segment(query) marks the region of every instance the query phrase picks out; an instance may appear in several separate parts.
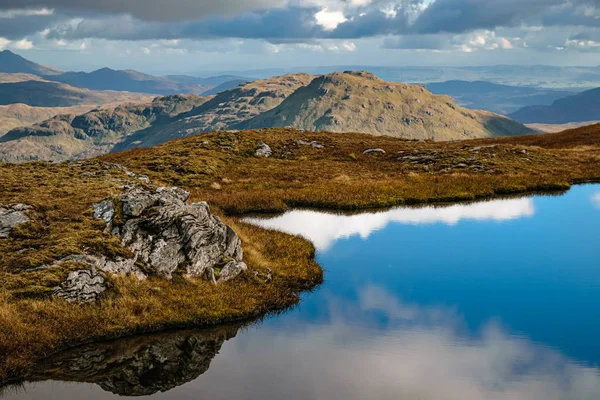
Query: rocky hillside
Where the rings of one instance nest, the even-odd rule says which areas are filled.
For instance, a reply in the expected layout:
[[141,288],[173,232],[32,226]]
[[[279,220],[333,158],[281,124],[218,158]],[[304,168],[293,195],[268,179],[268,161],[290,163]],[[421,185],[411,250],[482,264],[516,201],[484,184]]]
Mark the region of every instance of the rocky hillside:
[[118,151],[135,147],[147,147],[159,144],[173,139],[216,130],[229,129],[238,123],[254,117],[277,106],[298,89],[309,84],[315,76],[303,74],[292,74],[251,82],[221,93],[209,101],[183,115],[181,119],[159,129],[140,132],[128,138],[116,146],[114,150]]
[[509,115],[512,118],[523,123],[566,124],[564,123],[594,121],[600,119],[600,88],[597,88],[557,100],[551,106],[533,106],[525,107]]
[[31,127],[17,128],[0,137],[0,160],[11,162],[39,160],[63,160],[88,157],[107,153],[112,147],[126,136],[138,131],[154,126],[159,126],[170,123],[176,116],[187,112],[206,101],[207,98],[191,95],[176,95],[157,98],[149,104],[136,104],[130,103],[104,109],[97,109],[81,115],[60,115]]
[[372,74],[363,72],[344,72],[321,76],[313,80],[311,84],[298,90],[277,107],[256,117],[238,124],[234,128],[245,129],[289,127],[311,131],[356,132],[413,139],[452,140],[498,136],[509,136],[530,133],[530,129],[505,117],[490,112],[469,110],[460,107],[448,96],[432,95],[423,85],[413,85],[383,81]]
[[455,140],[496,136],[519,135],[533,131],[505,117],[488,112],[467,110],[457,106],[449,96],[432,95],[424,86],[385,82],[371,74],[348,72],[316,77],[308,74],[292,74],[247,83],[223,92],[211,98],[198,98],[175,96],[163,98],[160,103],[178,98],[176,111],[158,121],[146,119],[146,114],[153,115],[156,104],[133,107],[129,105],[111,110],[97,111],[78,116],[58,117],[27,129],[17,129],[5,135],[0,142],[0,160],[17,161],[37,159],[52,160],[82,157],[140,147],[149,147],[175,139],[216,130],[235,130],[248,128],[291,127],[311,131],[358,132],[414,139]]

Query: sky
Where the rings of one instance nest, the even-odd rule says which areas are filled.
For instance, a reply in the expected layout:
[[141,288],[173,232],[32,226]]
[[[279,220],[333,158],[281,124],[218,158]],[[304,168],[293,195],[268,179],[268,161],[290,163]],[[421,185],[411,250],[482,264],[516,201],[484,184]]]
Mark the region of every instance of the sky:
[[0,0],[0,50],[8,49],[34,61],[68,70],[91,70],[106,66],[121,69],[131,68],[153,73],[181,73],[338,65],[404,66],[451,66],[517,64],[579,65],[600,66],[600,0],[125,0]]

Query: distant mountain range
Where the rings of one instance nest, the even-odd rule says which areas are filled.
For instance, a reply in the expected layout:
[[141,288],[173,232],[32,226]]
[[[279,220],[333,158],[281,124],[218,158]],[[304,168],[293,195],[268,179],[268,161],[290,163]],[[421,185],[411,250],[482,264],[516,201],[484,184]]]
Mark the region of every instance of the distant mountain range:
[[56,82],[36,80],[0,84],[0,105],[7,105],[20,103],[36,107],[65,107],[88,104],[102,104],[114,102],[119,102],[136,101],[147,96],[139,94],[133,93],[114,91],[96,91],[79,88]]
[[287,75],[248,83],[221,93],[212,98],[187,95],[162,97],[144,105],[123,105],[110,109],[96,110],[77,116],[59,116],[28,128],[15,129],[0,138],[0,161],[61,160],[93,156],[112,151],[151,146],[174,139],[214,130],[230,130],[250,128],[291,127],[313,131],[358,132],[416,139],[451,140],[532,133],[530,129],[503,116],[489,112],[464,109],[456,104],[451,97],[431,94],[424,86],[386,82],[366,72],[347,72],[316,76],[301,74]]
[[61,70],[51,67],[41,65],[30,61],[8,50],[0,51],[0,73],[17,73],[30,74],[40,76],[53,76],[61,74]]
[[508,115],[519,122],[526,123],[565,124],[566,123],[592,121],[600,120],[600,87],[574,95],[560,99],[548,106],[543,105],[526,107]]
[[473,109],[482,109],[502,114],[509,114],[516,111],[525,106],[538,105],[549,105],[561,98],[573,95],[573,91],[545,89],[504,85],[481,81],[472,81],[455,80],[443,82],[425,84],[431,92],[437,94],[446,94],[452,96],[459,105]]
[[40,65],[30,61],[10,51],[7,50],[0,52],[0,73],[19,74],[29,74],[34,75],[45,80],[63,83],[76,87],[93,90],[103,90],[126,91],[140,93],[147,93],[159,95],[182,94],[202,94],[221,85],[228,88],[251,79],[233,75],[223,75],[204,78],[182,75],[156,76],[146,74],[133,70],[116,70],[105,68],[90,72],[64,72],[57,69]]

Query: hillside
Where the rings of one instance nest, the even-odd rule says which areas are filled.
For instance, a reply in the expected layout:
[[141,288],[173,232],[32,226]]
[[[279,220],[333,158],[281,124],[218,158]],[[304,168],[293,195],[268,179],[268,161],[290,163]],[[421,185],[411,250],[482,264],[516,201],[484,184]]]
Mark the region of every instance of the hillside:
[[125,137],[137,131],[153,126],[159,127],[164,124],[168,124],[177,115],[187,112],[206,101],[206,98],[193,95],[175,95],[158,98],[148,104],[124,104],[114,107],[96,110],[80,115],[60,115],[33,126],[14,129],[0,138],[0,161],[16,162],[38,160],[65,160],[77,158],[86,158],[106,153]]
[[173,139],[216,130],[229,129],[236,124],[256,116],[277,106],[299,88],[309,84],[315,76],[301,73],[302,74],[292,74],[251,82],[221,93],[205,103],[186,114],[182,115],[180,119],[158,129],[151,129],[139,132],[115,146],[114,152],[135,147],[147,147],[159,144]]
[[248,129],[290,127],[310,131],[358,132],[414,139],[449,140],[461,140],[480,137],[520,135],[532,132],[530,129],[503,116],[483,111],[468,110],[460,107],[448,96],[433,95],[424,86],[387,82],[365,72],[347,72],[325,75],[314,79],[309,85],[298,90],[275,108],[256,117],[233,126],[236,129]]
[[225,91],[233,89],[248,82],[248,80],[242,79],[238,79],[234,80],[228,81],[217,86],[203,93],[203,95],[207,96],[210,95],[215,95]]
[[41,76],[55,76],[63,72],[55,68],[41,65],[30,61],[8,50],[5,50],[0,52],[0,73],[14,73],[29,74]]
[[82,114],[98,107],[95,105],[84,105],[68,107],[34,107],[24,104],[12,104],[10,105],[0,106],[0,137],[9,131],[15,128],[29,126],[51,118],[60,114]]
[[142,95],[134,93],[111,91],[94,91],[86,89],[82,89],[60,83],[40,80],[30,80],[26,81],[7,83],[0,83],[0,105],[5,105],[21,103],[37,107],[66,107],[85,104],[101,104],[113,102],[120,102],[135,101],[147,95]]
[[481,109],[502,114],[508,114],[516,111],[523,107],[533,105],[549,105],[561,98],[573,95],[573,92],[557,90],[528,87],[503,85],[482,81],[469,81],[455,80],[443,82],[425,84],[433,94],[445,94],[451,96],[461,106],[473,109]]
[[600,115],[600,87],[555,101],[551,106],[533,106],[522,108],[508,116],[522,123],[532,123],[561,124],[575,122],[581,122],[598,120]]

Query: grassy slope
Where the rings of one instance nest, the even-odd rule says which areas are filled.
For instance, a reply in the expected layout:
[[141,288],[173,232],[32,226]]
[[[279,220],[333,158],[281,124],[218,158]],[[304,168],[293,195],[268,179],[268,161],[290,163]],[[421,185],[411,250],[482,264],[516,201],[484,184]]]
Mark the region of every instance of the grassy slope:
[[[125,164],[136,172],[149,174],[158,184],[183,186],[192,191],[193,201],[208,200],[217,214],[234,227],[242,239],[250,270],[273,269],[274,281],[270,284],[261,283],[249,277],[216,287],[202,281],[188,281],[178,276],[172,283],[157,279],[141,282],[112,277],[114,289],[98,306],[75,306],[47,297],[48,289],[62,280],[77,265],[69,264],[33,272],[24,271],[74,253],[118,254],[124,252],[117,240],[102,233],[102,223],[92,219],[91,204],[119,191],[126,177],[120,172],[106,171],[96,162],[81,164],[0,164],[0,203],[24,202],[33,205],[37,216],[33,222],[16,230],[14,239],[0,241],[0,313],[0,365],[0,381],[21,371],[35,358],[67,345],[100,337],[111,337],[140,331],[195,324],[204,325],[258,315],[265,311],[290,305],[297,301],[296,291],[309,288],[322,280],[321,269],[314,263],[314,248],[302,239],[249,226],[228,215],[254,211],[280,211],[297,205],[352,209],[431,201],[468,200],[480,197],[542,189],[567,189],[571,183],[600,179],[600,129],[600,125],[565,134],[516,138],[486,139],[456,143],[417,142],[358,134],[337,134],[276,130],[240,132],[219,132],[177,140],[156,147],[103,156],[103,160]],[[274,149],[274,157],[267,159],[254,157],[257,140],[266,141]],[[320,141],[326,148],[319,149],[297,144],[298,139]],[[376,147],[386,149],[386,155],[362,155],[363,150]]]

